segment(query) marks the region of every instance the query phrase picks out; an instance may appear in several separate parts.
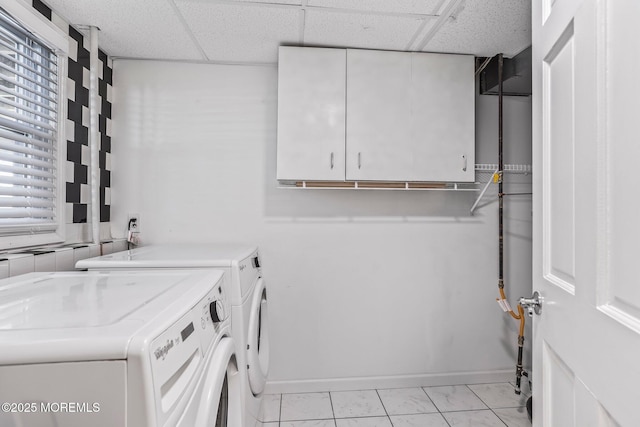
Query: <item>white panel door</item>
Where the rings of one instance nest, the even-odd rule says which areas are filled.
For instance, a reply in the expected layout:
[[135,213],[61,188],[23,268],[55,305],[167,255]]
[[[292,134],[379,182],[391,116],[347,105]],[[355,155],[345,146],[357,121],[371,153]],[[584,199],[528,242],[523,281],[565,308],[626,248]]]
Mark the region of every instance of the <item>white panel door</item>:
[[347,111],[346,176],[347,180],[405,181],[404,172],[410,168],[412,163],[411,114],[411,55],[404,52],[374,51],[347,49]]
[[473,182],[475,178],[475,98],[474,57],[469,55],[455,55],[428,53],[412,53],[412,88],[411,92],[412,138],[412,164],[406,172],[410,181],[436,181]]
[[640,3],[636,0],[538,0],[533,2],[533,125],[534,197],[533,284],[544,298],[541,315],[533,317],[533,402],[535,427],[640,426],[640,412],[637,407],[640,378],[640,295],[637,246],[640,239],[638,188],[634,178],[640,152],[637,125],[640,114],[640,58],[638,54]]
[[345,117],[346,51],[342,49],[279,47],[278,92],[277,180],[336,180],[343,181],[345,177]]

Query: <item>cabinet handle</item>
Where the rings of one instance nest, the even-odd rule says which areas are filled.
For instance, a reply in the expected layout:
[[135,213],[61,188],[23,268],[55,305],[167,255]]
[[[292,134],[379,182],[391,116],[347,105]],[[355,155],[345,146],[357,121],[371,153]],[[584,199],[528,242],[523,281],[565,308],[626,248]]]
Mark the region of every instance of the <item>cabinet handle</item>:
[[357,158],[358,168],[359,169],[361,169],[361,152],[358,152]]
[[463,165],[462,170],[466,172],[467,168],[467,160],[466,155],[463,155],[462,157],[463,161]]
[[334,154],[332,151],[330,154],[330,169],[333,169],[334,167]]

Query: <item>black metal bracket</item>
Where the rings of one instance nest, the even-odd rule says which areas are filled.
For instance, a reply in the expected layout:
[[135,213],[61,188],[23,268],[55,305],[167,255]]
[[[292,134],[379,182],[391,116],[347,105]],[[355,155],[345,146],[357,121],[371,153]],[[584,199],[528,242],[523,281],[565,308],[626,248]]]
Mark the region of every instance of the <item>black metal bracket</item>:
[[[532,63],[531,46],[512,58],[503,58],[503,96],[530,96],[532,93]],[[479,89],[481,95],[498,95],[498,56],[492,58],[486,66],[480,73],[480,80]],[[478,57],[476,60],[476,70],[486,61],[487,57]]]

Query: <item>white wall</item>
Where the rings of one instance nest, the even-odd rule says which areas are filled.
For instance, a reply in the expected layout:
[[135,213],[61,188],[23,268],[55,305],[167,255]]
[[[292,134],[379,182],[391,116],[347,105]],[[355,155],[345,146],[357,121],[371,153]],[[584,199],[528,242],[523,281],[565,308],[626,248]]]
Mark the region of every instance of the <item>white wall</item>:
[[[275,177],[277,69],[269,66],[231,66],[119,60],[114,63],[114,102],[112,176],[112,220],[114,236],[123,234],[129,212],[139,213],[144,244],[177,241],[253,241],[260,246],[269,289],[272,342],[271,381],[282,390],[351,387],[355,382],[331,382],[338,378],[377,378],[378,384],[449,382],[433,375],[481,372],[507,372],[510,380],[515,369],[516,323],[503,314],[494,300],[497,295],[497,203],[489,203],[470,218],[468,210],[475,198],[474,193],[279,189]],[[507,204],[509,264],[507,286],[512,302],[519,296],[530,293],[530,205],[528,197]],[[528,99],[509,99],[507,131],[524,148],[507,152],[507,161],[530,162],[530,103]],[[496,139],[495,97],[479,98],[479,138]],[[497,162],[491,141],[478,152],[479,162]],[[452,377],[461,381],[486,380],[492,375],[467,375]]]

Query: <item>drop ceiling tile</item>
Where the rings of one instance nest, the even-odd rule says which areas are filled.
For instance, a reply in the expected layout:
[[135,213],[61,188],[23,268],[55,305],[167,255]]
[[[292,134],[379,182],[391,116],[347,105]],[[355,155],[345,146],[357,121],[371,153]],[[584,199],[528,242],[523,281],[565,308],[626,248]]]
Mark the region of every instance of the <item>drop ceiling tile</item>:
[[100,28],[99,43],[101,49],[110,55],[118,57],[202,60],[202,56],[168,1],[148,0],[46,0],[47,4],[57,13],[74,25],[92,25]]
[[399,13],[420,14],[436,14],[444,0],[308,0],[308,6],[319,7],[337,8],[370,12],[379,12],[399,14]]
[[338,12],[318,9],[308,9],[306,13],[304,37],[304,44],[309,45],[396,50],[404,50],[424,20],[418,18]]
[[424,51],[474,54],[478,56],[492,56],[501,52],[509,57],[514,55],[531,45],[531,12],[530,0],[485,0],[481,1],[463,1],[464,6],[455,19],[449,19],[424,48]]
[[302,0],[232,0],[231,1],[240,2],[261,3],[268,4],[285,5],[283,4],[290,5],[296,5],[300,6],[302,4]]
[[228,3],[215,3],[204,1],[182,0],[175,0],[176,5],[209,59],[213,61],[240,62],[277,62],[278,47],[281,43],[296,44],[300,42],[300,32],[301,12],[298,8],[284,7],[272,7],[252,4]]

